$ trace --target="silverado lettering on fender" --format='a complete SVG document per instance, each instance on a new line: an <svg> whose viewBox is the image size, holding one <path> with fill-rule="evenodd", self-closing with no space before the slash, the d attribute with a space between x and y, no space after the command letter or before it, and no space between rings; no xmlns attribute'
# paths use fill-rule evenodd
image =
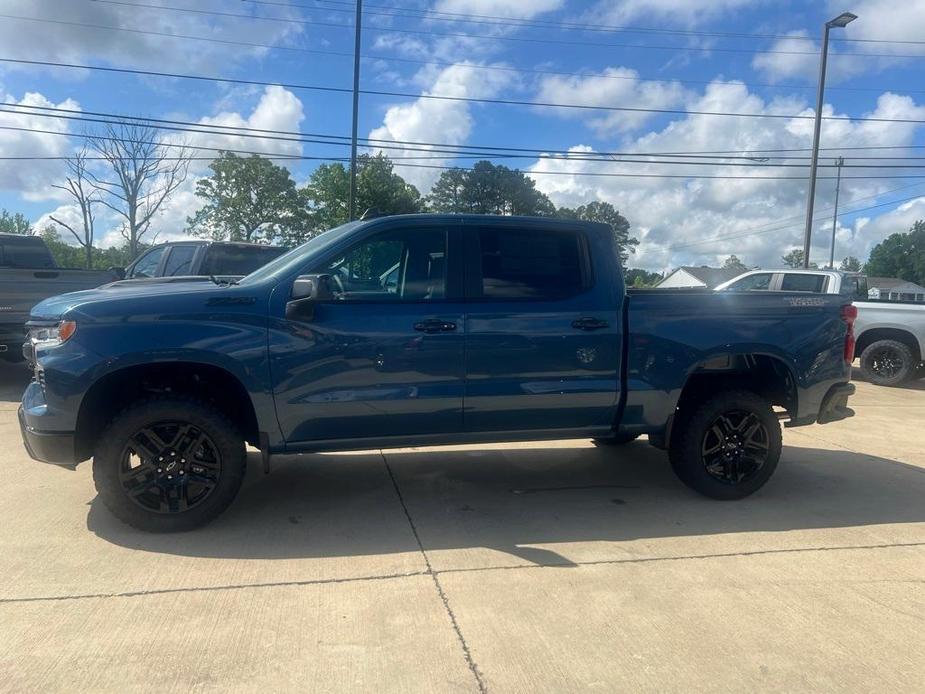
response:
<svg viewBox="0 0 925 694"><path fill-rule="evenodd" d="M690 290L627 291L608 225L553 219L413 214L349 223L316 237L231 286L195 282L79 291L44 301L33 309L26 351L34 365L34 379L24 393L19 416L26 448L38 460L71 466L92 456L95 483L102 501L120 519L143 530L166 531L194 528L219 515L237 495L245 470L245 441L260 449L267 469L271 455L314 451L578 437L619 445L644 434L667 453L677 476L693 489L716 499L737 499L755 492L771 477L781 453L780 417L793 427L847 418L855 310L843 296L821 296L809 306L790 293L745 294Z"/></svg>

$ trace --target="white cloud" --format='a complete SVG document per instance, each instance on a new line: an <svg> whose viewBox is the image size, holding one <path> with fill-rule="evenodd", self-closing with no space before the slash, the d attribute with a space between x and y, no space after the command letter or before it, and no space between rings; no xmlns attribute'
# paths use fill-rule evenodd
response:
<svg viewBox="0 0 925 694"><path fill-rule="evenodd" d="M625 24L642 19L667 23L669 27L687 26L689 27L701 25L722 15L756 4L756 0L601 0L586 14L585 19L594 23Z"/></svg>
<svg viewBox="0 0 925 694"><path fill-rule="evenodd" d="M62 118L49 118L41 111L30 111L24 110L22 114L5 112L0 115L0 155L7 157L54 157L67 156L72 152L70 138L61 135L69 132L69 121ZM0 189L18 192L31 201L58 196L58 192L48 184L63 172L63 162L37 159L33 161L6 161L0 168ZM20 99L0 91L0 103L79 110L80 106L75 100L67 99L59 103L54 103L41 94L34 92L27 93ZM30 132L10 128L22 128L47 132Z"/></svg>
<svg viewBox="0 0 925 694"><path fill-rule="evenodd" d="M57 2L52 5L26 0L4 0L3 13L16 17L38 17L48 20L40 22L6 18L0 23L0 43L8 56L42 60L77 62L90 58L123 66L154 66L162 70L183 70L226 67L229 61L266 54L266 48L231 47L225 44L159 36L152 33L210 37L231 41L276 45L300 33L301 25L295 23L261 22L139 7L135 5L121 6L82 1ZM277 8L276 17L295 18L300 16L296 8ZM60 74L73 78L75 71L69 70ZM118 31L106 27L130 29L136 31Z"/></svg>
<svg viewBox="0 0 925 694"><path fill-rule="evenodd" d="M542 79L537 100L549 103L564 103L595 106L626 106L636 108L661 109L670 108L681 103L685 96L683 88L676 82L658 82L640 81L637 71L624 67L608 67L598 75L565 77L552 76ZM638 128L653 117L653 113L634 111L594 111L564 108L545 109L561 117L583 119L600 134L629 131Z"/></svg>
<svg viewBox="0 0 925 694"><path fill-rule="evenodd" d="M438 142L452 145L465 143L473 128L472 105L467 102L419 98L414 101L389 107L383 119L383 125L370 132L370 139L422 142ZM510 73L481 70L470 64L461 64L443 69L435 77L431 87L423 92L458 97L486 98L494 95L511 79ZM439 174L439 170L398 166L398 171L405 179L425 193ZM426 151L405 151L383 149L392 159L400 162L401 158L428 156ZM445 163L446 159L439 158L418 163L440 165ZM429 151L433 147L421 147Z"/></svg>
<svg viewBox="0 0 925 694"><path fill-rule="evenodd" d="M538 186L558 204L572 206L597 199L612 202L632 222L633 234L643 242L630 264L658 271L684 264L717 264L733 252L749 264L778 267L783 251L801 244L805 198L805 180L646 178L638 174L706 174L720 176L806 176L805 160L774 160L770 163L798 163L801 167L775 168L641 164L581 161L574 156L593 151L589 146L575 146L573 155L539 160L531 167ZM725 118L693 115L679 118L662 129L622 143L624 150L642 152L684 152L808 148L811 142L812 120ZM787 100L764 101L740 85L715 83L685 105L691 110L746 112L773 114L812 114L805 104ZM917 133L915 124L844 121L823 121L822 146L840 142L856 145L912 144ZM848 177L879 173L877 169L844 170L840 202L840 212L917 194L925 188L907 180L861 180ZM872 244L880 240L886 232L904 231L920 208L912 205L899 222L883 214L882 230L872 222L861 228L839 230L837 256L855 255L865 260ZM821 168L817 192L813 260L827 263L834 193L833 168ZM870 117L925 119L925 108L906 96L883 94ZM830 165L838 150L826 150L821 163ZM627 177L603 177L580 175L588 173L623 173ZM842 151L849 165L858 152ZM879 170L886 175L896 170Z"/></svg>
<svg viewBox="0 0 925 694"><path fill-rule="evenodd" d="M434 7L434 11L458 13L470 15L485 15L500 16L517 19L530 19L544 13L560 9L564 4L564 0L439 0Z"/></svg>

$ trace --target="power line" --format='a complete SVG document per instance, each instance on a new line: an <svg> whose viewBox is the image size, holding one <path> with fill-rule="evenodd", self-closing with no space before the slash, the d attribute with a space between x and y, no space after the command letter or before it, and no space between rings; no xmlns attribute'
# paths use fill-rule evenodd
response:
<svg viewBox="0 0 925 694"><path fill-rule="evenodd" d="M628 48L648 50L693 51L712 53L718 52L748 54L818 55L817 51L796 51L762 50L716 47L684 46L665 46L649 44L626 44L554 39L543 39L526 37L477 35L458 32L443 32L391 27L369 27L371 31L386 33L390 32L432 36L445 36L496 41L504 41L581 46L592 46L610 48ZM352 28L352 24L342 24L255 15L142 3L119 0L93 0L94 2L153 10L191 13L271 22L340 28ZM841 53L837 57L851 56L901 58L925 58L925 54L913 54Z"/></svg>
<svg viewBox="0 0 925 694"><path fill-rule="evenodd" d="M463 67L475 70L509 72L521 74L533 74L635 81L646 83L707 85L712 84L742 85L745 80L723 80L661 79L604 74L592 72L575 72L497 65L484 65L461 62L416 59L363 53L360 57L367 60L445 67ZM0 13L1 18L138 34L174 39L196 41L235 46L339 57L353 58L352 53L346 52L286 46L274 44L239 41L192 35L134 29L122 27L44 18L26 17ZM923 89L909 89L905 87L863 87L831 86L828 90L867 92L900 91L906 93L925 93ZM794 85L748 82L749 86L774 89L816 89L811 85Z"/></svg>
<svg viewBox="0 0 925 694"><path fill-rule="evenodd" d="M760 113L744 113L680 109L596 105L490 98L467 97L435 94L421 94L380 90L361 89L360 93L368 95L473 103L587 110L599 110L611 112L652 113L668 115L698 115L716 117L730 117L799 120L811 120L814 116L795 114ZM352 93L351 89L340 87L248 80L218 76L207 76L123 68L114 68L81 64L5 58L0 57L0 61L57 67L140 74L163 77L269 86L277 86L295 89L336 93ZM903 119L895 118L836 116L822 116L822 120L837 121L908 123L925 123L925 119Z"/></svg>
<svg viewBox="0 0 925 694"><path fill-rule="evenodd" d="M345 146L349 144L346 136L255 128L247 126L232 126L102 112L23 104L0 104L0 112L26 116L32 116L116 125L130 120L161 129L194 134L246 137L313 144ZM511 152L521 152L527 155L518 158L536 158L563 161L607 161L619 163L674 164L725 166L804 167L800 164L773 164L751 161L742 162L654 161L627 158L631 156L660 157L717 156L724 159L754 159L754 157L712 155L707 153L696 154L595 152L584 153L561 150L480 147L475 145L449 145L445 143L421 143L410 141L361 138L368 148L404 151L418 151L455 157L469 156L514 158ZM920 168L921 165L873 164L869 165L849 165L854 168ZM616 155L626 158L615 160ZM912 158L893 158L901 160ZM873 157L877 161L883 158Z"/></svg>
<svg viewBox="0 0 925 694"><path fill-rule="evenodd" d="M744 38L787 39L805 41L814 41L814 37L777 34L670 29L632 26L596 25L572 22L560 22L548 20L525 19L481 14L452 12L373 4L366 3L366 7L391 10L403 13L417 13L412 15L369 11L364 10L364 14L413 18L525 28L552 28L612 33L647 33L728 38ZM349 12L352 10L327 7L313 7L303 4L264 0L241 0L250 4L342 12ZM836 40L847 43L876 43L922 45L925 41L883 39L857 39L845 38ZM316 4L324 3L351 7L353 3L334 0L315 0ZM480 21L485 19L498 21Z"/></svg>

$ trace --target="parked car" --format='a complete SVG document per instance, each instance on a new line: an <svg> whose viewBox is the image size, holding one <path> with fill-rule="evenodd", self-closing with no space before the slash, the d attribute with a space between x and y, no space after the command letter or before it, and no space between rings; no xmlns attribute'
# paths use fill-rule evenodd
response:
<svg viewBox="0 0 925 694"><path fill-rule="evenodd" d="M184 281L193 276L210 277L225 281L236 281L287 251L284 247L238 242L224 242L204 240L190 240L163 243L155 246L143 253L121 272L123 279L131 280L163 278L167 281Z"/></svg>
<svg viewBox="0 0 925 694"><path fill-rule="evenodd" d="M117 278L112 271L68 269L59 268L42 237L0 233L0 357L13 361L22 360L22 344L26 330L25 325L31 307L50 296L98 286Z"/></svg>
<svg viewBox="0 0 925 694"><path fill-rule="evenodd" d="M861 372L867 380L877 385L896 386L916 378L925 377L925 304L868 299L867 278L860 274L818 269L756 270L747 272L717 287L715 291L801 291L856 297L854 304L859 310L855 328Z"/></svg>
<svg viewBox="0 0 925 694"><path fill-rule="evenodd" d="M29 330L35 377L24 393L19 414L25 445L34 459L71 466L93 456L94 479L102 502L122 521L147 531L192 529L219 515L234 499L245 472L245 441L260 449L266 471L273 455L318 451L592 436L601 444L626 443L645 433L653 445L666 449L677 476L693 489L716 499L740 499L758 490L771 476L781 455L781 417L794 427L848 418L854 310L842 296L820 295L808 303L803 294L657 290L626 291L609 225L568 220L464 215L410 215L351 222L314 238L232 285L195 283L106 288L48 299L33 310Z"/></svg>

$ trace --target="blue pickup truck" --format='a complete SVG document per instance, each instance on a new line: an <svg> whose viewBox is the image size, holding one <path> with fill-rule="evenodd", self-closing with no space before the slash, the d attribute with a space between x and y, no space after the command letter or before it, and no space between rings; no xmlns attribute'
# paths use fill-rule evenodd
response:
<svg viewBox="0 0 925 694"><path fill-rule="evenodd" d="M654 290L626 292L611 229L605 225L565 220L457 215L411 215L352 222L325 232L232 285L199 282L99 289L48 298L32 310L25 352L35 371L18 411L25 445L33 459L69 466L91 458L100 500L122 521L147 531L187 530L214 519L233 501L245 473L245 443L260 449L266 471L273 455L317 451L578 437L591 437L601 445L625 443L641 435L665 450L680 480L714 499L740 499L759 489L773 473L781 452L781 419L792 427L834 421L854 414L847 406L855 313L849 301L837 295Z"/></svg>

